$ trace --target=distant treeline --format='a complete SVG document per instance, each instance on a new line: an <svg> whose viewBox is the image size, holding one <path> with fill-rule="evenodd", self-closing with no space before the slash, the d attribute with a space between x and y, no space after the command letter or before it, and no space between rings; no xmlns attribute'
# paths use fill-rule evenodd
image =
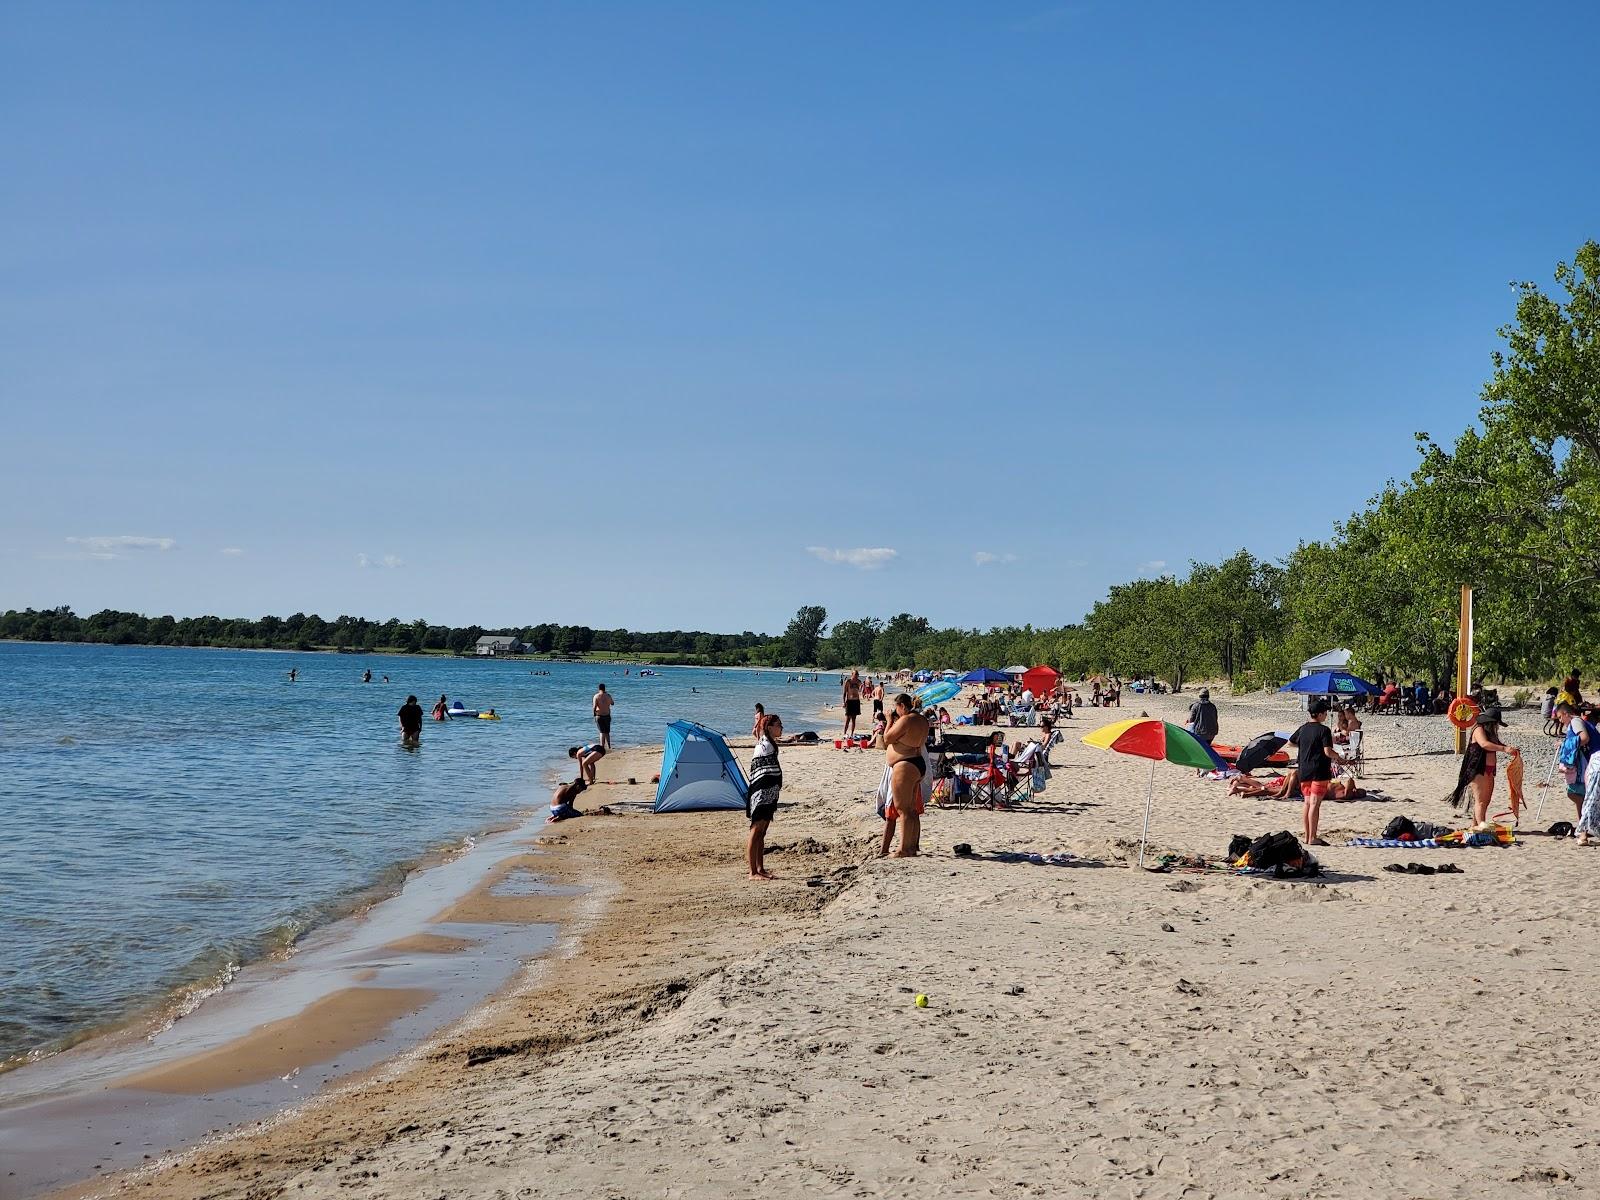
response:
<svg viewBox="0 0 1600 1200"><path fill-rule="evenodd" d="M405 623L394 617L383 622L342 615L331 621L303 613L254 619L207 616L179 618L106 610L82 618L65 606L56 609L9 611L0 616L0 639L43 641L296 650L348 650L413 653L434 652L469 653L484 634L517 636L531 652L575 656L591 654L665 656L678 660L735 666L752 660L752 653L779 640L757 633L718 634L695 631L636 632L550 624L498 628L433 625L421 619Z"/></svg>

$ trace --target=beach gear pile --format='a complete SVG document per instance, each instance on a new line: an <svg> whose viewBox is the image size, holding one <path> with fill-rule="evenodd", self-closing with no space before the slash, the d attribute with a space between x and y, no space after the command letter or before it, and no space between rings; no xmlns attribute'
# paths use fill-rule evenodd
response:
<svg viewBox="0 0 1600 1200"><path fill-rule="evenodd" d="M1347 840L1347 845L1369 848L1445 848L1458 847L1475 848L1513 845L1516 841L1514 830L1502 824L1489 823L1469 829L1459 830L1429 822L1414 822L1402 815L1390 821L1379 837L1353 837Z"/></svg>
<svg viewBox="0 0 1600 1200"><path fill-rule="evenodd" d="M1233 837L1225 855L1215 860L1203 855L1164 854L1156 858L1156 872L1186 871L1205 871L1224 872L1235 875L1265 875L1275 879L1312 878L1321 875L1321 865L1288 830L1254 837L1240 834Z"/></svg>
<svg viewBox="0 0 1600 1200"><path fill-rule="evenodd" d="M1276 878L1313 877L1320 874L1320 865L1293 834L1285 830L1260 836L1250 841L1235 858L1235 867L1261 871L1270 871ZM1237 835L1230 845L1230 857L1245 839L1243 835Z"/></svg>

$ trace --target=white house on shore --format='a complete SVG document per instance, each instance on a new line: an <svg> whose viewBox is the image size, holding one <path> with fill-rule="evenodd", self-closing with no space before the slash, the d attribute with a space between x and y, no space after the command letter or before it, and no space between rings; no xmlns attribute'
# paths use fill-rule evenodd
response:
<svg viewBox="0 0 1600 1200"><path fill-rule="evenodd" d="M486 635L479 638L475 645L475 656L498 657L523 653L524 645L515 636L495 635Z"/></svg>

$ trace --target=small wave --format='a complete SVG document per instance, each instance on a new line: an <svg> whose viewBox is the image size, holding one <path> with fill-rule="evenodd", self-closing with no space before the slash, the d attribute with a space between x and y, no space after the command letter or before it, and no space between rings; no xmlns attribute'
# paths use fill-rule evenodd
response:
<svg viewBox="0 0 1600 1200"><path fill-rule="evenodd" d="M152 1040L160 1034L170 1029L179 1021L197 1010L206 999L220 992L234 979L242 965L237 961L230 959L214 977L208 980L199 981L180 990L175 997L168 1015L156 1025L147 1036L146 1040Z"/></svg>

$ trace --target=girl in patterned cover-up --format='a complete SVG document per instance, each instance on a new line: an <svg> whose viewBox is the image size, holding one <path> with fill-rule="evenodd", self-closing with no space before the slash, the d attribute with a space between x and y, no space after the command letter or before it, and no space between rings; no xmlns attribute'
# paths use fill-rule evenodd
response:
<svg viewBox="0 0 1600 1200"><path fill-rule="evenodd" d="M767 714L757 720L756 730L757 738L748 774L747 809L750 825L747 846L749 877L753 880L770 880L776 877L764 866L764 836L775 813L783 781L776 742L782 735L782 721L776 714Z"/></svg>

